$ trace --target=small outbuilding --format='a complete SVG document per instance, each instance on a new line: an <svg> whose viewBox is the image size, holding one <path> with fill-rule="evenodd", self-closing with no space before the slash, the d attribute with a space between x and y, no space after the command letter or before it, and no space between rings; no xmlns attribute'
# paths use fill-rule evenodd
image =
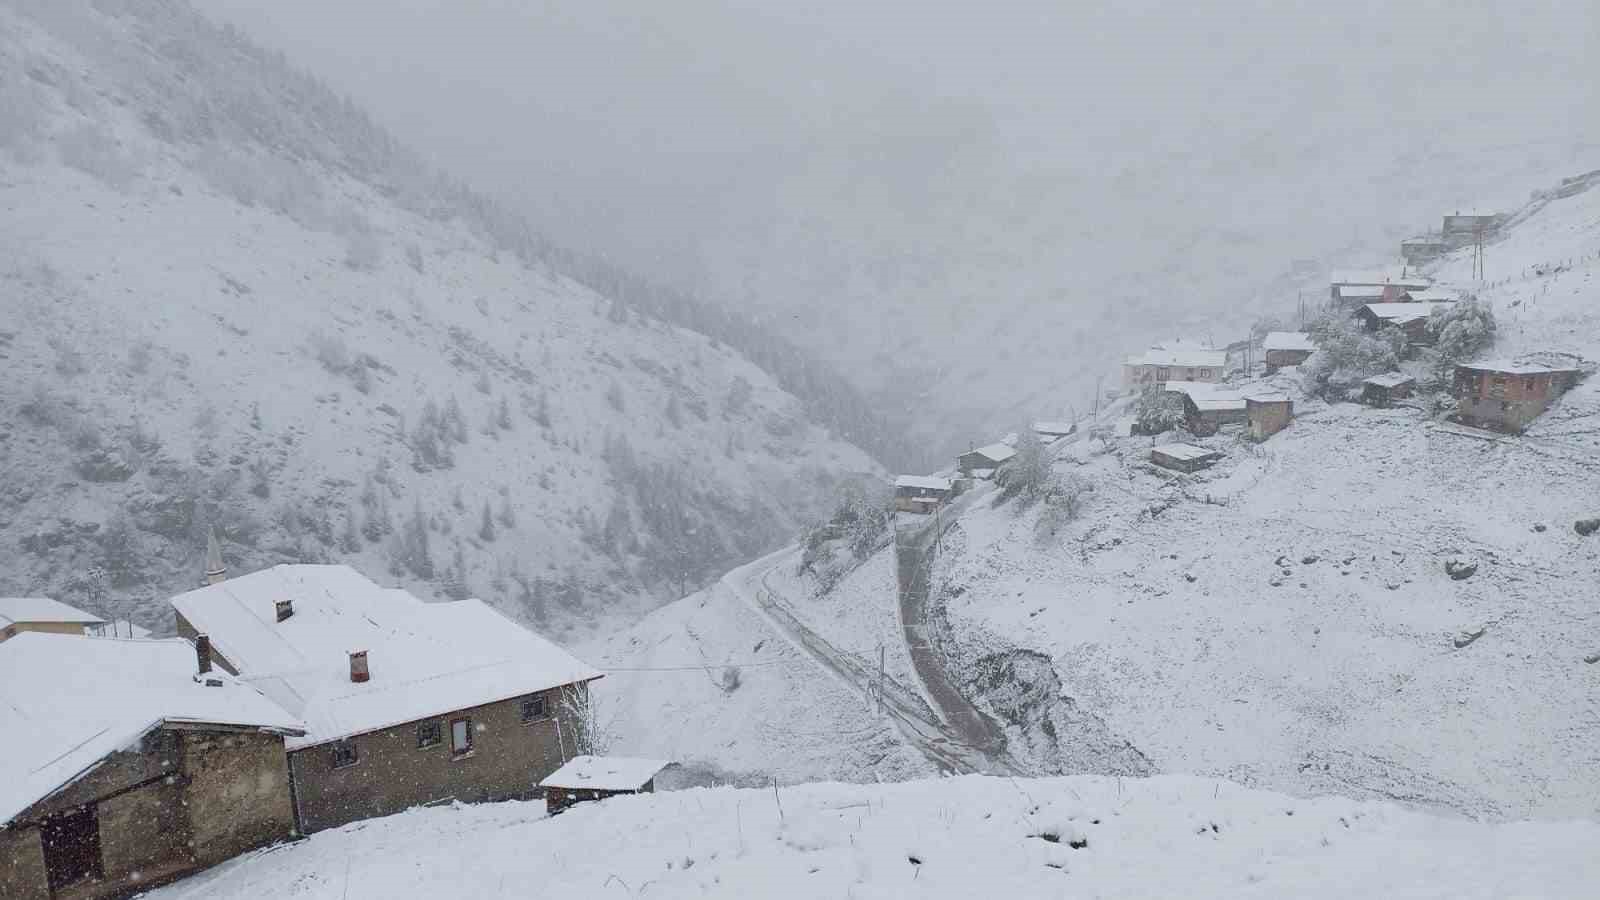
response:
<svg viewBox="0 0 1600 900"><path fill-rule="evenodd" d="M1425 235L1402 240L1400 247L1401 254L1409 266L1420 266L1435 261L1448 251L1448 246L1440 235Z"/></svg>
<svg viewBox="0 0 1600 900"><path fill-rule="evenodd" d="M930 513L953 496L953 485L950 479L933 476L901 475L895 480L895 507L898 511L914 513Z"/></svg>
<svg viewBox="0 0 1600 900"><path fill-rule="evenodd" d="M1460 364L1455 368L1454 393L1458 403L1457 420L1469 425L1511 433L1520 433L1561 394L1572 387L1584 373L1581 369L1556 367L1508 361Z"/></svg>
<svg viewBox="0 0 1600 900"><path fill-rule="evenodd" d="M1169 443L1152 448L1150 452L1150 461L1159 466L1182 472L1193 472L1209 467L1223 456L1220 452L1186 443Z"/></svg>
<svg viewBox="0 0 1600 900"><path fill-rule="evenodd" d="M1309 334L1302 332L1270 332L1263 339L1262 345L1266 373L1271 374L1284 367L1301 365L1317 348Z"/></svg>
<svg viewBox="0 0 1600 900"><path fill-rule="evenodd" d="M548 813L554 815L577 803L594 801L625 794L654 793L654 779L670 763L660 760L582 755L574 758L538 783L544 794Z"/></svg>
<svg viewBox="0 0 1600 900"><path fill-rule="evenodd" d="M1470 210L1466 212L1459 211L1442 217L1441 238L1449 249L1469 245L1478 240L1493 236L1506 219L1504 214L1483 210Z"/></svg>
<svg viewBox="0 0 1600 900"><path fill-rule="evenodd" d="M1004 443L996 443L974 449L959 456L957 460L958 468L963 474L980 478L991 478L997 468L1017 454L1015 448Z"/></svg>
<svg viewBox="0 0 1600 900"><path fill-rule="evenodd" d="M1062 421L1036 421L1032 423L1032 431L1043 441L1048 443L1072 434L1076 432L1076 424Z"/></svg>
<svg viewBox="0 0 1600 900"><path fill-rule="evenodd" d="M39 632L56 634L83 635L102 627L107 623L101 618L48 598L0 598L0 643L23 632Z"/></svg>
<svg viewBox="0 0 1600 900"><path fill-rule="evenodd" d="M1285 394L1267 394L1246 398L1246 403L1250 437L1254 440L1263 441L1287 427L1293 417L1293 401Z"/></svg>
<svg viewBox="0 0 1600 900"><path fill-rule="evenodd" d="M1416 382L1414 378L1399 372L1391 372L1370 377L1364 380L1361 398L1363 403L1377 407L1388 407L1394 400L1409 398L1414 394Z"/></svg>

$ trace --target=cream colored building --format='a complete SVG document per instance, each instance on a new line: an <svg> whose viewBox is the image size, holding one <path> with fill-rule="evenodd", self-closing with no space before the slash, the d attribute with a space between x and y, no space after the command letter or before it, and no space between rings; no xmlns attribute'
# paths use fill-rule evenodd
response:
<svg viewBox="0 0 1600 900"><path fill-rule="evenodd" d="M0 598L0 643L22 632L38 632L59 634L82 635L89 629L106 625L103 619L48 598Z"/></svg>

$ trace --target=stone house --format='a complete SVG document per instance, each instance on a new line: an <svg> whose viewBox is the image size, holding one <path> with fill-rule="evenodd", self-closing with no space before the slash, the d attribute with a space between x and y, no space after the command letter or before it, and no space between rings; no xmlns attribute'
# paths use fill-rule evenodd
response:
<svg viewBox="0 0 1600 900"><path fill-rule="evenodd" d="M22 632L37 632L74 635L82 635L107 625L103 619L48 598L0 598L0 643Z"/></svg>
<svg viewBox="0 0 1600 900"><path fill-rule="evenodd" d="M1455 369L1453 387L1458 406L1455 418L1465 424L1511 433L1520 433L1560 395L1570 388L1583 374L1582 370L1506 361L1460 364Z"/></svg>
<svg viewBox="0 0 1600 900"><path fill-rule="evenodd" d="M1127 357L1124 363L1123 384L1125 392L1136 392L1149 385L1175 381L1216 383L1223 379L1229 357L1225 350L1152 348L1139 355Z"/></svg>
<svg viewBox="0 0 1600 900"><path fill-rule="evenodd" d="M1441 239L1451 249L1473 244L1481 237L1486 239L1493 236L1506 219L1506 215L1485 211L1469 211L1465 213L1459 211L1442 217Z"/></svg>
<svg viewBox="0 0 1600 900"><path fill-rule="evenodd" d="M1374 302L1394 302L1400 300L1405 292L1424 289L1432 285L1432 281L1428 277L1408 273L1403 265L1370 270L1337 270L1330 274L1330 298L1337 307L1350 308Z"/></svg>
<svg viewBox="0 0 1600 900"><path fill-rule="evenodd" d="M550 642L511 621L477 599L428 604L402 590L382 588L346 566L284 565L212 584L172 599L180 635L207 635L221 664L305 722L305 733L286 742L295 819L304 834L429 803L497 801L537 797L539 781L586 748L585 724L589 682L602 675Z"/></svg>
<svg viewBox="0 0 1600 900"><path fill-rule="evenodd" d="M126 896L295 834L284 741L303 732L300 722L253 688L208 666L186 640L126 640L25 632L0 647L0 725L10 737L0 755L0 897L30 900Z"/></svg>
<svg viewBox="0 0 1600 900"><path fill-rule="evenodd" d="M1300 332L1270 332L1263 337L1262 346L1266 373L1270 375L1281 368L1300 365L1318 349L1308 333Z"/></svg>
<svg viewBox="0 0 1600 900"><path fill-rule="evenodd" d="M1263 441L1287 427L1293 419L1293 402L1286 394L1268 394L1245 398L1250 438L1256 441Z"/></svg>
<svg viewBox="0 0 1600 900"><path fill-rule="evenodd" d="M1446 253L1449 248L1441 235L1424 235L1402 240L1400 247L1400 251L1408 266L1420 266L1435 261Z"/></svg>
<svg viewBox="0 0 1600 900"><path fill-rule="evenodd" d="M669 763L658 760L583 755L576 757L540 782L540 787L544 790L548 814L554 815L577 803L594 801L620 795L655 792L654 779Z"/></svg>

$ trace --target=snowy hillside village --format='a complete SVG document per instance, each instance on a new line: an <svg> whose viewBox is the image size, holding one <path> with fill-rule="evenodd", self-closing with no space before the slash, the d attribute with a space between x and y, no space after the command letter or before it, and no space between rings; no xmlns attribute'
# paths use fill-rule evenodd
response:
<svg viewBox="0 0 1600 900"><path fill-rule="evenodd" d="M1299 329L1267 319L1228 350L1172 339L1127 358L1119 385L1078 418L1038 422L960 455L948 470L895 478L880 498L856 493L802 539L582 650L586 662L473 598L428 603L344 565L287 564L236 574L212 535L194 589L170 597L168 638L48 599L0 599L0 722L28 737L4 754L0 878L6 897L116 896L176 881L172 895L389 894L449 873L441 889L493 895L508 878L594 895L613 882L679 896L781 895L795 877L830 892L896 895L927 877L927 896L957 896L1000 881L1022 895L1055 895L1062 883L1105 893L1316 896L1357 883L1384 896L1426 880L1428 895L1581 896L1600 874L1600 719L1596 718L1597 451L1595 358L1600 172L1533 200L1478 239L1421 265L1336 274ZM470 844L493 861L480 872L424 862ZM988 856L1009 859L1005 875L972 869ZM1489 253L1497 280L1474 278Z"/></svg>
<svg viewBox="0 0 1600 900"><path fill-rule="evenodd" d="M522 217L427 163L345 97L182 0L5 0L0 15L0 728L0 900L121 898L662 897L1597 897L1600 852L1600 170L1560 178L1518 205L1440 210L1421 233L1376 226L1394 253L1324 243L1340 223L1262 243L1212 221L1197 244L1175 225L1102 307L1057 302L1055 245L1010 241L1010 211L984 265L1025 268L1053 303L1035 320L1016 296L987 312L1009 330L971 328L970 297L1008 289L975 275L927 332L814 357L787 322L727 309L544 238ZM749 284L792 279L798 290L916 292L975 231L885 264L860 279L798 255ZM1193 302L1165 299L1185 260L1236 243L1268 262L1301 237L1312 254L1256 290L1251 269L1195 261ZM1498 172L1548 179L1552 158L1592 168L1592 143L1497 146ZM850 222L889 246L922 241L899 197L858 192L907 220ZM916 360L872 377L924 385L870 396L840 358ZM1428 158L1427 204L1459 188L1448 155ZM956 363L930 350L947 314ZM1277 178L1250 188L1250 204L1284 189ZM1393 191L1410 161L1367 186ZM1129 166L1104 203L1143 179ZM785 227L750 242L800 240Z"/></svg>

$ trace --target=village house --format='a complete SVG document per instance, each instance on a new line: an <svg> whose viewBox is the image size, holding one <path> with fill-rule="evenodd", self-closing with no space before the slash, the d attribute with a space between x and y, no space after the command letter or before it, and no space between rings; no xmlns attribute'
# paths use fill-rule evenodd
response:
<svg viewBox="0 0 1600 900"><path fill-rule="evenodd" d="M1248 424L1250 437L1256 441L1263 441L1287 427L1293 419L1293 401L1285 394L1265 394L1246 398Z"/></svg>
<svg viewBox="0 0 1600 900"><path fill-rule="evenodd" d="M1436 287L1431 287L1424 289L1407 291L1400 302L1443 303L1452 303L1459 300L1459 296L1455 291Z"/></svg>
<svg viewBox="0 0 1600 900"><path fill-rule="evenodd" d="M253 688L208 666L205 650L180 639L150 640L98 639L63 634L22 633L0 647L0 728L7 734L0 760L0 897L22 900L127 896L295 834L284 740L303 733L302 723Z"/></svg>
<svg viewBox="0 0 1600 900"><path fill-rule="evenodd" d="M1161 445L1150 449L1150 462L1162 467L1182 472L1191 473L1209 467L1223 456L1220 452L1182 442Z"/></svg>
<svg viewBox="0 0 1600 900"><path fill-rule="evenodd" d="M1464 424L1511 433L1520 433L1560 395L1570 388L1584 374L1577 368L1560 368L1506 361L1459 364L1455 369L1453 387L1458 406L1455 418Z"/></svg>
<svg viewBox="0 0 1600 900"><path fill-rule="evenodd" d="M1262 345L1266 373L1270 375L1281 368L1301 365L1317 348L1309 334L1302 332L1270 332L1263 337Z"/></svg>
<svg viewBox="0 0 1600 900"><path fill-rule="evenodd" d="M935 508L949 500L953 494L953 486L950 479L933 476L901 475L895 481L894 507L899 511L924 514L933 512Z"/></svg>
<svg viewBox="0 0 1600 900"><path fill-rule="evenodd" d="M960 455L957 459L957 467L962 474L978 478L992 478L996 469L1015 455L1016 451L1012 446L1002 442L980 447Z"/></svg>
<svg viewBox="0 0 1600 900"><path fill-rule="evenodd" d="M1401 242L1400 251L1408 266L1415 267L1435 261L1448 251L1448 246L1442 237L1437 235L1426 235L1406 239Z"/></svg>
<svg viewBox="0 0 1600 900"><path fill-rule="evenodd" d="M1441 232L1441 238L1448 247L1452 249L1473 244L1481 238L1487 239L1495 233L1506 218L1504 214L1476 210L1463 213L1459 210L1454 213L1443 216Z"/></svg>
<svg viewBox="0 0 1600 900"><path fill-rule="evenodd" d="M613 796L655 792L654 780L669 763L658 760L583 755L576 757L542 780L539 786L544 790L547 812L554 815L577 803L601 800Z"/></svg>
<svg viewBox="0 0 1600 900"><path fill-rule="evenodd" d="M1167 385L1167 395L1176 398L1182 409L1186 426L1190 432L1198 436L1214 435L1222 425L1247 423L1247 407L1244 397L1236 391L1201 383L1175 383Z"/></svg>
<svg viewBox="0 0 1600 900"><path fill-rule="evenodd" d="M1337 307L1350 308L1374 302L1393 302L1399 300L1402 293L1412 290L1422 290L1432 285L1431 279L1414 273L1407 274L1404 266L1367 270L1336 270L1330 276L1330 298Z"/></svg>
<svg viewBox="0 0 1600 900"><path fill-rule="evenodd" d="M1388 407L1394 400L1409 398L1414 392L1416 383L1414 378L1399 372L1392 372L1373 376L1363 380L1361 402L1377 407Z"/></svg>
<svg viewBox="0 0 1600 900"><path fill-rule="evenodd" d="M602 675L550 642L526 630L477 599L427 604L403 590L383 588L346 566L282 565L182 594L171 601L180 635L208 636L219 664L305 722L305 733L286 741L296 821L304 834L437 801L484 802L536 797L540 780L586 749L585 718L589 682Z"/></svg>
<svg viewBox="0 0 1600 900"><path fill-rule="evenodd" d="M107 623L101 618L48 598L0 598L0 643L23 632L37 632L73 635L82 635L104 627Z"/></svg>
<svg viewBox="0 0 1600 900"><path fill-rule="evenodd" d="M1427 329L1429 318L1434 311L1450 307L1452 303L1423 303L1395 302L1368 304L1357 309L1356 316L1369 331L1376 332L1387 326L1397 327L1404 333L1408 344L1426 344L1432 341Z"/></svg>
<svg viewBox="0 0 1600 900"><path fill-rule="evenodd" d="M1227 366L1227 353L1223 350L1194 350L1190 349L1172 350L1152 348L1137 356L1129 356L1124 362L1124 391L1136 392L1149 385L1175 381L1198 382L1221 382Z"/></svg>

